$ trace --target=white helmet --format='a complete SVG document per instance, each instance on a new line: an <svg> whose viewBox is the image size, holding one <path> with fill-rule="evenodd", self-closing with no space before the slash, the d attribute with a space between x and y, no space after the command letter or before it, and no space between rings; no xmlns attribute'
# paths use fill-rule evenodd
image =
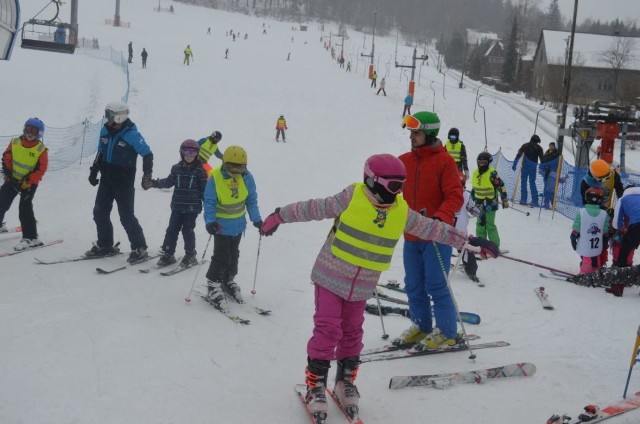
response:
<svg viewBox="0 0 640 424"><path fill-rule="evenodd" d="M129 108L127 104L123 102L117 101L108 103L105 108L105 118L108 120L113 119L114 122L118 124L125 122L129 117Z"/></svg>

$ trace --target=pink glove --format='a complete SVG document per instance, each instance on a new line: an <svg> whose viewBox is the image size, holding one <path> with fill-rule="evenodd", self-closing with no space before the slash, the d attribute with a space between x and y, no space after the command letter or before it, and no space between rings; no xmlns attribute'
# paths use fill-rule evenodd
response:
<svg viewBox="0 0 640 424"><path fill-rule="evenodd" d="M277 208L274 213L270 214L265 220L260 230L261 235L270 236L275 233L280 224L284 224L285 223L281 217L280 218L279 212L280 208Z"/></svg>

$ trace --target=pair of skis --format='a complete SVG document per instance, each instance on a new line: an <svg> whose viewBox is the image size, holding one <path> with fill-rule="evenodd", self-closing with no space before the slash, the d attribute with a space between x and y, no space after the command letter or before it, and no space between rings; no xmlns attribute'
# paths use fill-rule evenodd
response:
<svg viewBox="0 0 640 424"><path fill-rule="evenodd" d="M204 294L196 290L194 290L201 299L218 311L226 317L233 322L238 324L249 325L251 321L238 315L232 313L228 311L225 311L214 306L209 303ZM264 316L271 314L271 310L268 310L255 306L252 307L256 314ZM188 297L184 299L188 303L191 301ZM234 299L232 298L235 303L239 303Z"/></svg>
<svg viewBox="0 0 640 424"><path fill-rule="evenodd" d="M580 413L576 419L573 418L565 414L554 414L547 420L547 424L568 424L591 423L597 423L633 410L636 410L640 408L640 392L636 392L634 395L624 400L602 408L600 408L595 405L588 405L584 407L584 412Z"/></svg>
<svg viewBox="0 0 640 424"><path fill-rule="evenodd" d="M305 399L307 387L305 384L295 384L294 389L295 393L301 401L309 417L311 424L326 424L327 413L313 413L308 406ZM346 423L353 424L364 424L363 420L359 418L358 412L353 410L354 409L348 410L342 405L332 389L326 388L326 391L328 395L334 402L336 406L343 414Z"/></svg>
<svg viewBox="0 0 640 424"><path fill-rule="evenodd" d="M505 347L511 345L507 342L503 341L479 343L467 345L468 341L451 346L442 347L435 349L420 351L415 351L408 346L395 347L389 346L383 347L379 349L373 349L365 351L361 354L361 363L382 361L399 359L423 356L445 353L468 351L470 346L474 350L499 347Z"/></svg>

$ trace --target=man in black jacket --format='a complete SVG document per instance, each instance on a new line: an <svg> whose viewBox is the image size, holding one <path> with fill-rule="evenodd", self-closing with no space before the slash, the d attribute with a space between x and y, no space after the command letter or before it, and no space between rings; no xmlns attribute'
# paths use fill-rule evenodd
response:
<svg viewBox="0 0 640 424"><path fill-rule="evenodd" d="M531 191L531 201L530 206L535 207L539 207L538 191L535 183L536 175L536 170L538 162L542 160L544 153L540 145L541 140L539 136L534 134L528 143L523 144L519 149L513 164L512 169L516 172L518 160L523 156L524 156L521 174L521 195L520 204L527 204L527 198L528 194L527 189L527 183Z"/></svg>

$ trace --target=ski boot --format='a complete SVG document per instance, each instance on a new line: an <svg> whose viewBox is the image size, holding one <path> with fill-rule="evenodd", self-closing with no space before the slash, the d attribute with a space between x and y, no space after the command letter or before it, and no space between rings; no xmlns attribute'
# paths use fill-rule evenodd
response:
<svg viewBox="0 0 640 424"><path fill-rule="evenodd" d="M459 344L459 337L453 338L449 338L441 333L439 329L435 328L435 329L414 346L413 346L412 350L416 352L421 352L431 350L435 350L454 346Z"/></svg>
<svg viewBox="0 0 640 424"><path fill-rule="evenodd" d="M215 281L207 280L208 286L208 291L205 300L215 308L226 314L230 312L229 311L225 296L221 286L221 282Z"/></svg>
<svg viewBox="0 0 640 424"><path fill-rule="evenodd" d="M14 248L15 251L20 251L25 250L36 247L42 246L43 244L40 240L36 238L32 239L22 238L21 240Z"/></svg>
<svg viewBox="0 0 640 424"><path fill-rule="evenodd" d="M149 256L146 247L141 247L132 250L127 260L128 263L132 264L140 262L147 258Z"/></svg>
<svg viewBox="0 0 640 424"><path fill-rule="evenodd" d="M185 251L185 255L180 264L181 267L186 268L192 267L198 263L198 261L196 257L197 253L194 249L190 251Z"/></svg>
<svg viewBox="0 0 640 424"><path fill-rule="evenodd" d="M222 281L222 290L227 294L235 301L239 304L243 304L244 303L240 287L235 281L232 280L228 281Z"/></svg>
<svg viewBox="0 0 640 424"><path fill-rule="evenodd" d="M90 258L95 258L99 257L112 256L118 254L120 251L117 244L114 246L107 246L103 247L99 246L97 242L93 242L92 248L86 252L85 252L84 256Z"/></svg>
<svg viewBox="0 0 640 424"><path fill-rule="evenodd" d="M590 404L584 407L585 412L579 415L578 418L581 422L588 422L597 419L599 416L599 408L595 405Z"/></svg>
<svg viewBox="0 0 640 424"><path fill-rule="evenodd" d="M165 267L172 264L176 263L177 261L174 255L162 251L162 254L160 258L157 263L158 268L159 267Z"/></svg>
<svg viewBox="0 0 640 424"><path fill-rule="evenodd" d="M313 360L308 357L308 365L305 371L306 378L305 383L307 386L307 391L305 401L308 409L317 424L324 424L326 420L328 408L326 393L326 389L329 367L330 369L330 361L326 360Z"/></svg>
<svg viewBox="0 0 640 424"><path fill-rule="evenodd" d="M411 324L410 328L406 330L397 338L395 338L392 342L393 345L399 347L410 347L419 342L426 337L426 334L420 330L420 328L415 324Z"/></svg>
<svg viewBox="0 0 640 424"><path fill-rule="evenodd" d="M354 383L356 379L359 368L359 357L341 359L337 361L337 366L336 381L334 389L334 394L337 399L351 419L355 421L359 420L359 409L358 404L360 395L356 386Z"/></svg>

